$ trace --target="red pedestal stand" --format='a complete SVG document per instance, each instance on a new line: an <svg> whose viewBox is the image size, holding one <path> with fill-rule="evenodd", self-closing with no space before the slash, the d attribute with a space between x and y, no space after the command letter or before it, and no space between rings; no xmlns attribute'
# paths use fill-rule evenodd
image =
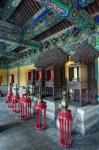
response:
<svg viewBox="0 0 99 150"><path fill-rule="evenodd" d="M20 101L21 115L21 120L28 120L32 118L31 111L31 101L29 97L27 96L22 99Z"/></svg>
<svg viewBox="0 0 99 150"><path fill-rule="evenodd" d="M20 105L20 99L19 95L14 96L12 98L13 108L13 112L14 112L18 113L21 112Z"/></svg>
<svg viewBox="0 0 99 150"><path fill-rule="evenodd" d="M63 147L67 147L65 148L71 147L72 141L71 133L72 129L72 116L70 111L62 111L59 113L59 117L60 129L60 145Z"/></svg>
<svg viewBox="0 0 99 150"><path fill-rule="evenodd" d="M13 93L11 93L11 92L7 94L7 97L8 107L11 108L13 107L12 99Z"/></svg>
<svg viewBox="0 0 99 150"><path fill-rule="evenodd" d="M36 116L36 129L38 130L42 130L46 129L46 102L40 102L42 103L37 103L35 108Z"/></svg>

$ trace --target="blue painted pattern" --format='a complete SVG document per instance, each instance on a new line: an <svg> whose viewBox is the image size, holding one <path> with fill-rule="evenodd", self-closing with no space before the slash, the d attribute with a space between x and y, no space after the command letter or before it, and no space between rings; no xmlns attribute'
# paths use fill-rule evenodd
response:
<svg viewBox="0 0 99 150"><path fill-rule="evenodd" d="M45 17L47 16L50 11L51 10L47 9L43 11L40 15L35 18L31 24L32 25L28 24L27 26L23 26L22 29L25 30L29 28L31 25L33 27L35 25Z"/></svg>
<svg viewBox="0 0 99 150"><path fill-rule="evenodd" d="M96 0L77 0L77 8L80 9L84 8L86 6L95 1Z"/></svg>

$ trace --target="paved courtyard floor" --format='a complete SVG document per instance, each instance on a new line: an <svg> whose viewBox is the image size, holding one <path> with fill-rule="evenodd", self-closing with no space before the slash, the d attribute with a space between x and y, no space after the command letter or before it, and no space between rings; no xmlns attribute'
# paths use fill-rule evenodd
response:
<svg viewBox="0 0 99 150"><path fill-rule="evenodd" d="M27 121L21 121L19 115L12 112L12 110L8 108L6 102L5 104L5 100L0 98L0 150L63 150L67 148L61 148L59 144L59 132L56 128L56 126L55 122L48 119L47 120L47 129L43 131L39 131L35 130L35 115L31 120ZM73 133L72 132L73 140L72 147L66 150L99 150L99 124L96 125L88 134L84 136L79 134Z"/></svg>

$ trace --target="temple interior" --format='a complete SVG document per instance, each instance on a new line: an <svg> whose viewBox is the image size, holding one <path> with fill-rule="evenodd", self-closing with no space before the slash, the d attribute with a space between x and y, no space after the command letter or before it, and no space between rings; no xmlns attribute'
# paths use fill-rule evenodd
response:
<svg viewBox="0 0 99 150"><path fill-rule="evenodd" d="M0 0L0 150L60 150L64 149L77 150L99 150L99 71L99 0L25 0Z"/></svg>

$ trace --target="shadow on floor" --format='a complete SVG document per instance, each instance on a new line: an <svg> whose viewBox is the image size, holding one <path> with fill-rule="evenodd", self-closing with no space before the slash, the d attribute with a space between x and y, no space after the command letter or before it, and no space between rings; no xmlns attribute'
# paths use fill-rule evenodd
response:
<svg viewBox="0 0 99 150"><path fill-rule="evenodd" d="M20 122L15 122L13 123L6 124L4 125L0 125L0 132L2 132L11 128L15 128L14 127L21 124Z"/></svg>

